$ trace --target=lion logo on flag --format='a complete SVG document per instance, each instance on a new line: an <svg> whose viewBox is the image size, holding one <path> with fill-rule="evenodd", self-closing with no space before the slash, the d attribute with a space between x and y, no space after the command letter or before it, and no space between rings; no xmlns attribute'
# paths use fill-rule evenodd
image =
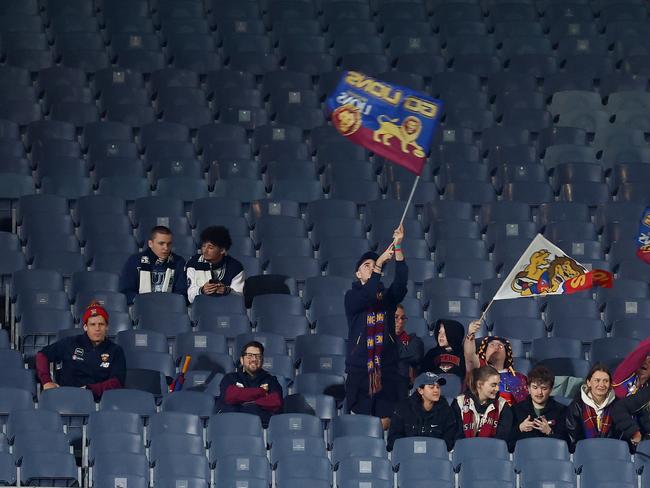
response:
<svg viewBox="0 0 650 488"><path fill-rule="evenodd" d="M413 146L413 155L417 157L425 157L425 153L422 147L416 141L422 130L422 123L419 118L412 116L405 117L400 126L398 125L399 119L391 119L384 115L380 115L377 119L380 127L373 132L373 141L380 142L387 146L390 146L390 140L394 137L400 141L400 146L403 153L409 153L409 146Z"/></svg>
<svg viewBox="0 0 650 488"><path fill-rule="evenodd" d="M342 135L347 136L354 134L361 126L361 115L359 109L351 104L339 106L333 113L332 119L335 127Z"/></svg>
<svg viewBox="0 0 650 488"><path fill-rule="evenodd" d="M570 257L564 256L554 256L546 249L542 249L533 253L524 269L516 274L514 279L511 284L511 289L523 297L527 296L557 293L566 281L584 274L588 271Z"/></svg>

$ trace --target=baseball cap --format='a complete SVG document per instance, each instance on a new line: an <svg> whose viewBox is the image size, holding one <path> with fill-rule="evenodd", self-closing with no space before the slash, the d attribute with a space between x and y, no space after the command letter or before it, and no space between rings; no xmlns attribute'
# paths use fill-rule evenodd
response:
<svg viewBox="0 0 650 488"><path fill-rule="evenodd" d="M359 268L366 260L371 259L375 261L378 259L379 255L376 253L372 251L368 251L363 254L358 260L355 267L355 273Z"/></svg>
<svg viewBox="0 0 650 488"><path fill-rule="evenodd" d="M430 385L437 384L441 386L446 385L446 379L437 375L437 374L430 372L425 372L417 376L414 381L414 389L420 388L426 385Z"/></svg>

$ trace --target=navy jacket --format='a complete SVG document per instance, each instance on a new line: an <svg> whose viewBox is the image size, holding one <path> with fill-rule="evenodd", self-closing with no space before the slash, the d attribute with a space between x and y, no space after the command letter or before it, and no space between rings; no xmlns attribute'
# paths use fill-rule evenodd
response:
<svg viewBox="0 0 650 488"><path fill-rule="evenodd" d="M529 416L534 420L537 416L533 405L532 400L529 396L527 399L517 403L512 407L513 417L513 434L511 438L511 449L514 449L514 442L522 439L534 437L548 437L563 440L567 440L566 424L566 414L567 408L552 398L549 398L545 407L540 414L551 424L552 433L548 436L538 430L534 429L529 432L520 432L519 425Z"/></svg>
<svg viewBox="0 0 650 488"><path fill-rule="evenodd" d="M133 304L135 296L139 294L139 286L140 282L139 277L140 272L143 267L143 258L147 258L149 263L155 263L158 258L149 247L145 251L130 256L123 268L120 277L120 291L126 295L128 304ZM171 288L171 292L179 294L186 295L187 283L185 273L185 260L179 255L172 253L167 261L166 266L174 270L174 276Z"/></svg>
<svg viewBox="0 0 650 488"><path fill-rule="evenodd" d="M97 400L105 390L124 387L126 372L125 354L120 346L107 339L95 347L85 333L80 335L66 337L44 348L36 356L36 368L39 381L43 384L51 381L49 370L49 363L61 363L56 369L57 382L62 386L80 387L85 386L92 391Z"/></svg>
<svg viewBox="0 0 650 488"><path fill-rule="evenodd" d="M399 352L395 335L395 321L394 317L397 305L403 300L407 292L408 268L405 261L396 261L394 282L386 290L380 280L381 274L373 272L369 280L363 285L358 281L354 282L351 289L345 294L345 309L349 327L346 364L346 372L367 372L366 320L368 310L373 307L378 307L385 313L384 338L381 360L382 373L398 373ZM377 299L377 293L382 291L382 299L380 303Z"/></svg>

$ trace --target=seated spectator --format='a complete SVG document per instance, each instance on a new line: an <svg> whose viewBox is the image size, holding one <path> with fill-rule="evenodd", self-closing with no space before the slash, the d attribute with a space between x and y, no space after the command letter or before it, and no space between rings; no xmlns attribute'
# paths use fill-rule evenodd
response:
<svg viewBox="0 0 650 488"><path fill-rule="evenodd" d="M147 249L141 253L132 255L124 265L120 278L120 291L126 295L129 304L133 303L134 299L137 294L156 292L170 292L185 295L187 286L184 270L185 260L180 256L172 253L172 243L173 237L170 229L163 226L157 226L152 229Z"/></svg>
<svg viewBox="0 0 650 488"><path fill-rule="evenodd" d="M530 396L512 407L514 432L512 438L513 443L520 439L535 437L548 437L566 440L566 424L565 419L566 407L550 397L554 384L554 375L548 368L542 365L538 365L531 370L528 375L528 388Z"/></svg>
<svg viewBox="0 0 650 488"><path fill-rule="evenodd" d="M463 346L463 340L465 333L463 325L459 322L448 319L440 319L435 323L434 330L434 335L436 338L437 346L427 352L422 362L422 371L429 371L439 374L454 374L465 380L466 368Z"/></svg>
<svg viewBox="0 0 650 488"><path fill-rule="evenodd" d="M620 398L633 395L647 383L650 378L650 337L640 343L621 363L616 369L613 375L613 386L616 396Z"/></svg>
<svg viewBox="0 0 650 488"><path fill-rule="evenodd" d="M405 392L402 396L406 397L411 386L418 373L421 360L423 355L424 347L422 340L414 334L409 334L406 330L406 323L408 319L403 306L399 304L396 309L395 316L395 330L399 353L398 370L400 375L404 380L404 384Z"/></svg>
<svg viewBox="0 0 650 488"><path fill-rule="evenodd" d="M202 294L218 297L233 293L242 295L245 280L243 266L239 261L227 254L232 242L228 229L222 226L212 226L204 229L201 233L201 253L194 256L188 261L186 268L189 301L193 302L197 295Z"/></svg>
<svg viewBox="0 0 650 488"><path fill-rule="evenodd" d="M509 442L511 434L513 419L513 415L510 407L505 399L499 395L499 388L500 376L497 370L488 364L473 370L470 375L469 388L462 394L458 396L452 404L455 415L459 420L462 434L465 438L482 437L497 438Z"/></svg>
<svg viewBox="0 0 650 488"><path fill-rule="evenodd" d="M393 413L388 434L387 446L390 451L396 439L407 437L432 437L445 440L448 450L452 450L455 441L459 434L459 427L457 418L447 401L441 394L441 386L445 384L446 380L431 372L419 374L414 382L415 390L411 396L399 404Z"/></svg>
<svg viewBox="0 0 650 488"><path fill-rule="evenodd" d="M480 320L470 322L469 330L464 342L464 351L468 372L480 366L491 365L499 372L500 377L499 390L502 397L511 405L528 398L527 379L525 375L515 371L513 365L513 359L512 346L507 339L496 336L490 336L483 338L477 352L476 348L475 335L480 328Z"/></svg>
<svg viewBox="0 0 650 488"><path fill-rule="evenodd" d="M37 376L44 390L65 386L85 388L91 390L96 401L100 399L104 391L124 387L126 372L125 356L121 347L107 338L109 315L105 309L95 302L87 308L82 318L84 334L66 337L45 347L37 354L35 359ZM61 363L61 367L57 369L57 383L52 380L50 374L50 363Z"/></svg>
<svg viewBox="0 0 650 488"><path fill-rule="evenodd" d="M570 446L572 451L579 440L592 438L620 438L619 433L612 421L612 409L616 401L612 387L610 371L604 364L595 364L588 373L585 384L581 388L580 394L569 404L566 416L566 425Z"/></svg>
<svg viewBox="0 0 650 488"><path fill-rule="evenodd" d="M226 374L223 378L220 385L221 398L219 412L240 412L256 414L260 417L264 426L266 427L272 415L281 411L283 402L282 397L282 389L276 378L262 368L264 348L262 344L256 341L251 341L242 348L240 360L241 368L234 372Z"/></svg>

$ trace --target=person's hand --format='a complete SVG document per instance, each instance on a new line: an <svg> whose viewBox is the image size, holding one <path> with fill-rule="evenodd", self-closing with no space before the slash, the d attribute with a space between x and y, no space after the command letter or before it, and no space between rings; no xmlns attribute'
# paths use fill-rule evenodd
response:
<svg viewBox="0 0 650 488"><path fill-rule="evenodd" d="M202 293L208 295L217 293L218 288L220 284L207 283L203 285L202 289Z"/></svg>
<svg viewBox="0 0 650 488"><path fill-rule="evenodd" d="M376 261L375 265L382 268L383 264L393 258L394 252L393 244L392 244L388 246L388 247L378 258Z"/></svg>
<svg viewBox="0 0 650 488"><path fill-rule="evenodd" d="M519 430L522 432L528 432L532 431L535 427L535 421L531 420L531 416L529 415L528 417L521 422L519 426Z"/></svg>
<svg viewBox="0 0 650 488"><path fill-rule="evenodd" d="M534 420L534 428L537 430L541 431L542 433L549 436L552 430L550 425L548 421L543 417L539 417Z"/></svg>
<svg viewBox="0 0 650 488"><path fill-rule="evenodd" d="M55 388L58 388L59 386L57 383L53 382L48 382L43 385L43 390L47 390Z"/></svg>
<svg viewBox="0 0 650 488"><path fill-rule="evenodd" d="M215 283L216 288L215 293L219 295L222 295L226 293L226 285L222 283L217 283L216 285Z"/></svg>
<svg viewBox="0 0 650 488"><path fill-rule="evenodd" d="M641 441L642 440L642 436L640 432L638 431L631 437L630 441L634 446L638 445Z"/></svg>
<svg viewBox="0 0 650 488"><path fill-rule="evenodd" d="M468 327L468 336L472 336L473 337L480 331L481 327L481 321L479 320L475 320L471 322L470 323Z"/></svg>
<svg viewBox="0 0 650 488"><path fill-rule="evenodd" d="M400 226L394 230L393 235L393 244L396 245L401 244L402 241L404 237L404 229L403 224L400 224Z"/></svg>
<svg viewBox="0 0 650 488"><path fill-rule="evenodd" d="M262 384L260 387L266 391L268 393L269 388L268 384L264 383L266 384Z"/></svg>

